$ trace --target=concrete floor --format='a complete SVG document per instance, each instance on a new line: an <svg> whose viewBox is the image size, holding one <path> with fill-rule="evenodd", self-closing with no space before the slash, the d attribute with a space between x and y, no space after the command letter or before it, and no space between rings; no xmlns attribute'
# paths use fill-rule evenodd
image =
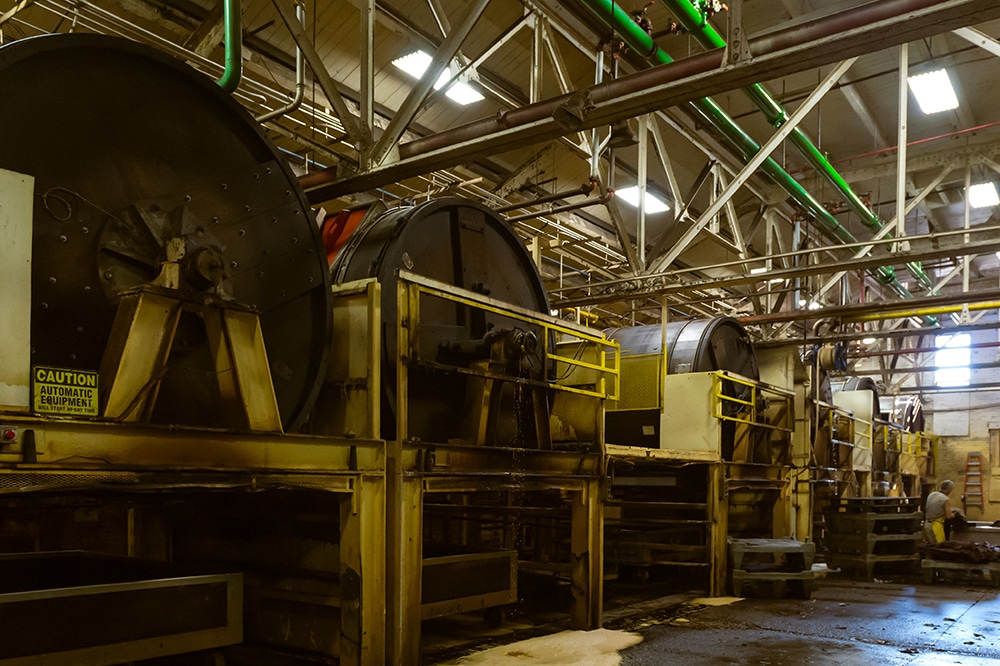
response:
<svg viewBox="0 0 1000 666"><path fill-rule="evenodd" d="M645 640L622 651L622 666L748 664L773 666L809 664L826 664L870 666L959 664L974 666L1000 662L1000 592L983 581L952 581L934 585L862 582L830 576L818 582L811 600L775 598L749 598L722 606L685 605L641 618L624 619L612 623L612 628L639 632Z"/></svg>

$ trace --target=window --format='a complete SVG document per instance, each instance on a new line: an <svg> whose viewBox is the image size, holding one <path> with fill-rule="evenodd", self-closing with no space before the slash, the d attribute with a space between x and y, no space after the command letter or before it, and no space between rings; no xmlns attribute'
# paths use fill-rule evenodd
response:
<svg viewBox="0 0 1000 666"><path fill-rule="evenodd" d="M970 371L969 367L970 359L970 334L940 335L936 337L935 367L939 368L935 372L935 386L968 386L970 379Z"/></svg>

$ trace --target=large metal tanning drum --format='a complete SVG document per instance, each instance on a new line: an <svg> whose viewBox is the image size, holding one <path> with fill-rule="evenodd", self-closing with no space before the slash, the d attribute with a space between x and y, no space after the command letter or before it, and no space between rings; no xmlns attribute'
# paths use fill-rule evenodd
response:
<svg viewBox="0 0 1000 666"><path fill-rule="evenodd" d="M458 198L440 198L415 206L392 209L367 221L356 231L331 268L335 283L373 277L382 283L384 370L391 381L384 382L383 437L394 433L394 371L397 360L397 306L396 277L398 270L412 273L487 296L499 302L546 314L550 309L542 280L522 240L505 220L484 205ZM490 336L504 330L516 335L511 322L502 316L440 300L421 304L420 346L422 359L466 366L488 351ZM414 366L410 372L410 431L426 440L445 441L459 436L454 427L462 421L467 399L467 377ZM537 349L522 361L535 379L544 375L543 340L537 340ZM515 428L534 421L533 407L522 411L509 404L502 410L514 416L505 422ZM497 440L510 441L515 434L500 432Z"/></svg>
<svg viewBox="0 0 1000 666"><path fill-rule="evenodd" d="M98 370L122 291L149 283L158 275L171 243L183 245L182 282L187 299L209 297L258 310L280 415L286 429L293 429L304 419L323 376L329 325L329 279L318 230L297 181L257 123L209 78L155 50L124 40L96 35L61 35L23 39L0 48L0 167L35 177L32 267L32 364ZM218 427L218 390L204 326L192 312L180 320L152 419L159 423Z"/></svg>

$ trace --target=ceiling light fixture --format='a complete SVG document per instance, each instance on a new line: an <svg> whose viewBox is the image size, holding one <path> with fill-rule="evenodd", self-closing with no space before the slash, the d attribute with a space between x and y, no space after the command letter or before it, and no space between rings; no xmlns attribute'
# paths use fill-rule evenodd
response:
<svg viewBox="0 0 1000 666"><path fill-rule="evenodd" d="M668 211L670 206L665 202L646 190L644 200L645 212L652 214ZM638 186L632 186L621 189L615 191L615 196L619 198L626 203L637 208L639 204L639 190Z"/></svg>
<svg viewBox="0 0 1000 666"><path fill-rule="evenodd" d="M755 275L762 274L768 272L769 269L766 267L756 267L758 268L754 268L750 269L750 274Z"/></svg>
<svg viewBox="0 0 1000 666"><path fill-rule="evenodd" d="M393 65L415 79L420 79L430 66L432 59L431 55L421 49L391 61ZM446 96L461 105L466 105L486 99L463 80L457 80L451 84L445 92ZM442 72L434 86L436 91L448 84L452 77L452 64Z"/></svg>
<svg viewBox="0 0 1000 666"><path fill-rule="evenodd" d="M968 195L971 207L978 208L990 207L1000 205L1000 198L998 195L994 182L985 182L973 185L969 188Z"/></svg>
<svg viewBox="0 0 1000 666"><path fill-rule="evenodd" d="M874 344L876 342L876 338L872 337L867 337L862 339L862 343L866 345Z"/></svg>
<svg viewBox="0 0 1000 666"><path fill-rule="evenodd" d="M926 114L932 114L957 108L959 103L946 69L941 69L908 77L908 84L922 111Z"/></svg>

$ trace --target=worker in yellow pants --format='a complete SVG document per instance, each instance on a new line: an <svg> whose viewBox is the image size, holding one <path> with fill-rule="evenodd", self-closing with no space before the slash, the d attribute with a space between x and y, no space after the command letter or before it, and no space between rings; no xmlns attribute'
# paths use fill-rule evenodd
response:
<svg viewBox="0 0 1000 666"><path fill-rule="evenodd" d="M951 505L950 495L954 489L954 483L950 480L946 480L941 483L939 491L931 492L926 501L924 515L924 539L931 543L940 543L945 541L945 521L953 516L962 514L960 509Z"/></svg>

